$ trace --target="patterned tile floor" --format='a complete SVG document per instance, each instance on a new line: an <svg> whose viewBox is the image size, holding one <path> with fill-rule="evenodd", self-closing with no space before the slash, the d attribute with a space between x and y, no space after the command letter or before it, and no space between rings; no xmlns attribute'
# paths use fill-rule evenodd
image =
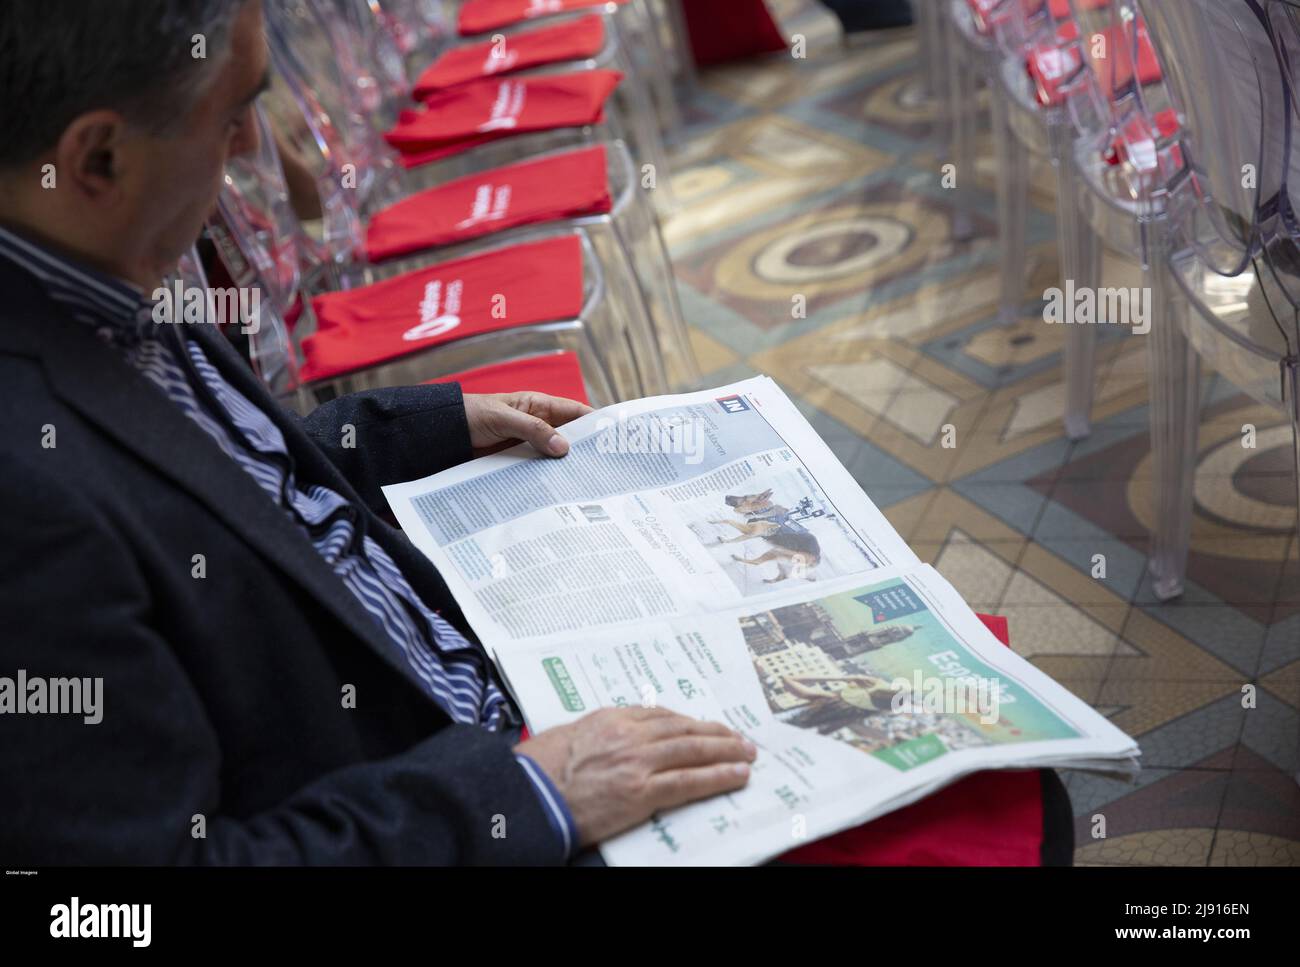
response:
<svg viewBox="0 0 1300 967"><path fill-rule="evenodd" d="M1188 592L1177 603L1157 603L1144 571L1151 488L1143 341L1118 332L1101 345L1093 433L1077 443L1063 436L1060 328L1043 325L1038 296L1055 281L1054 192L1049 172L1035 173L1023 318L1007 326L996 319L998 249L987 142L974 185L957 192L941 188L931 106L919 88L914 31L902 28L843 44L835 21L811 0L770 1L787 35L804 34L807 57L778 56L707 72L692 102L672 182L685 208L665 225L684 304L708 385L765 372L778 379L897 528L980 610L1008 616L1015 648L1140 740L1145 768L1134 783L1082 773L1065 773L1077 817L1077 864L1300 865L1300 788L1296 782L1300 695L1300 582L1288 426L1212 373L1206 379ZM1132 266L1108 257L1104 285L1132 284ZM1254 451L1238 445L1243 422L1259 427ZM951 230L955 217L969 218L973 232L959 242ZM940 445L944 425L956 427L956 447ZM1106 577L1091 576L1095 554L1105 555ZM1255 686L1254 708L1242 707L1245 685ZM1105 816L1106 837L1093 837L1097 816Z"/></svg>

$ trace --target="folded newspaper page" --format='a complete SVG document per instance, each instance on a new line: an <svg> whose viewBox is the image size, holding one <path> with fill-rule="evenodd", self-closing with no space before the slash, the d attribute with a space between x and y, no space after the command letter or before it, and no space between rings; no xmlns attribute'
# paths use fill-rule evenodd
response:
<svg viewBox="0 0 1300 967"><path fill-rule="evenodd" d="M760 377L714 390L624 403L591 414L563 428L572 448L564 460L543 459L525 445L384 491L406 535L437 565L536 733L605 706L656 705L730 725L752 740L760 752L745 790L668 812L600 847L607 862L616 865L752 864L906 805L971 771L1052 766L1130 769L1139 750L1131 738L994 638L950 585L915 556L774 381Z"/></svg>

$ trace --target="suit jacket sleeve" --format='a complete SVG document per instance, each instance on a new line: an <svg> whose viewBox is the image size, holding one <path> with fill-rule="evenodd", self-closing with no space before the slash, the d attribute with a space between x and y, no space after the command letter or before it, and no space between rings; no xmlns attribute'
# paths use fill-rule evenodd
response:
<svg viewBox="0 0 1300 967"><path fill-rule="evenodd" d="M304 420L305 429L373 510L383 513L386 507L380 487L426 476L469 460L473 456L460 385L452 383L371 390L345 396L321 405Z"/></svg>
<svg viewBox="0 0 1300 967"><path fill-rule="evenodd" d="M159 607L125 543L108 520L76 492L27 466L11 466L0 478L0 575L0 611L7 625L0 637L0 676L102 678L101 721L89 725L82 714L0 714L0 779L5 815L0 825L0 866L19 867L59 864L556 864L566 859L533 787L504 737L477 727L451 725L391 757L349 765L324 774L261 815L237 817L222 814L222 748L198 690L172 648L148 622ZM206 836L193 835L201 816Z"/></svg>

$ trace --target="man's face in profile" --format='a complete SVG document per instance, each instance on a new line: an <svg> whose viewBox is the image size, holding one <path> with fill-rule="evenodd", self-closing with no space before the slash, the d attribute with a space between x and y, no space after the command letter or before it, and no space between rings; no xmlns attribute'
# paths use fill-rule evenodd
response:
<svg viewBox="0 0 1300 967"><path fill-rule="evenodd" d="M259 145L252 105L266 84L268 56L263 27L262 0L247 0L234 23L228 55L187 117L172 130L161 134L142 131L122 144L119 221L119 230L144 242L136 265L124 267L123 275L150 291L194 243L216 202L222 182L224 164L230 157L255 151Z"/></svg>

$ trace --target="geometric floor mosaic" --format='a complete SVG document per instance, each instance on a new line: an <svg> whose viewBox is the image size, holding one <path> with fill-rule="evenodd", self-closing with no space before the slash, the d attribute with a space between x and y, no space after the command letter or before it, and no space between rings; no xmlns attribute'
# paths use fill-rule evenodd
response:
<svg viewBox="0 0 1300 967"><path fill-rule="evenodd" d="M689 107L687 132L676 150L673 186L686 209L664 224L685 309L708 385L765 372L778 380L919 555L935 565L978 610L1008 616L1013 647L1138 739L1144 768L1134 782L1063 772L1076 813L1078 865L1300 865L1300 787L1296 783L1300 696L1300 583L1289 426L1213 373L1205 375L1193 542L1186 594L1163 604L1152 595L1144 565L1152 492L1143 340L1118 332L1100 345L1092 435L1073 443L1062 432L1061 328L1042 323L1040 294L1056 280L1052 181L1043 171L1035 174L1023 317L1010 325L996 318L998 246L987 143L974 183L952 192L941 187L934 107L920 92L914 35L910 27L843 42L834 20L809 0L769 1L786 34L806 37L806 57L778 56L705 72ZM1107 257L1103 285L1132 285L1132 266ZM1259 428L1254 450L1239 445L1244 422ZM1106 817L1106 838L1092 836L1097 815ZM1104 558L1105 576L1094 577L1096 555ZM956 446L943 446L947 426Z"/></svg>

